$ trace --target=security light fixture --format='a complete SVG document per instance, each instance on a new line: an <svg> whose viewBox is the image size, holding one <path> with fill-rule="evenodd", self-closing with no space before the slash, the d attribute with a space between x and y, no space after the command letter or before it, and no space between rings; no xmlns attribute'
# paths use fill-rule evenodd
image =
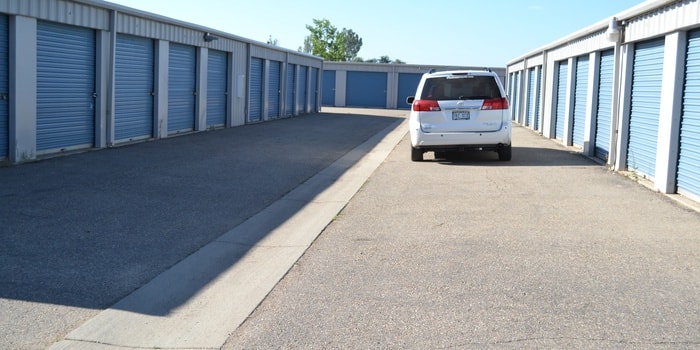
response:
<svg viewBox="0 0 700 350"><path fill-rule="evenodd" d="M208 32L205 32L203 38L205 42L211 42L215 40L218 40L219 38L213 35Z"/></svg>
<svg viewBox="0 0 700 350"><path fill-rule="evenodd" d="M621 31L620 24L616 17L612 17L614 18L611 18L610 23L606 32L606 37L608 41L615 42L619 42L621 38Z"/></svg>

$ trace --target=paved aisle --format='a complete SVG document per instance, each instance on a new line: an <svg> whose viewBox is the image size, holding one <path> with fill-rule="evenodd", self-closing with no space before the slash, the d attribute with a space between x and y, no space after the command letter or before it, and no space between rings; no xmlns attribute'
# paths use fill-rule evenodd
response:
<svg viewBox="0 0 700 350"><path fill-rule="evenodd" d="M519 348L685 348L700 347L700 215L674 202L520 127L514 129L513 162L499 163L495 154L474 154L454 162L410 162L407 136L248 320L229 339L224 349L327 348L478 348L504 345Z"/></svg>
<svg viewBox="0 0 700 350"><path fill-rule="evenodd" d="M58 158L0 169L0 316L0 349L44 349L71 334L69 338L88 348L94 348L99 341L119 346L166 347L186 348L195 342L197 348L207 347L211 339L221 339L216 347L221 346L235 325L223 323L224 334L216 338L206 324L236 318L238 314L220 312L220 318L204 314L205 306L230 311L230 304L217 308L216 297L222 297L240 311L261 295L246 295L241 289L227 294L213 287L230 275L223 272L231 268L255 275L257 271L242 268L244 257L250 258L249 250L267 237L264 232L241 237L227 233L263 211L279 210L268 224L292 221L299 214L293 205L273 205L325 169L326 179L305 188L296 204L320 194L379 141L402 122L406 111L388 111L377 114L370 110L327 112L241 127L194 134ZM114 312L125 317L91 329L80 326L99 315L113 316ZM269 250L292 258L291 251L304 245L296 241L294 247ZM131 321L131 334L117 321ZM175 327L183 324L190 328L186 334ZM275 281L258 274L258 281ZM197 334L198 326L207 331Z"/></svg>

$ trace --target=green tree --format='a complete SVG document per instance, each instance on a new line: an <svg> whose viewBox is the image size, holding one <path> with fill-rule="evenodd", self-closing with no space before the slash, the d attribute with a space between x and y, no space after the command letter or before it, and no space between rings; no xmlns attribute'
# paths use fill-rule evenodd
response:
<svg viewBox="0 0 700 350"><path fill-rule="evenodd" d="M362 46L363 42L359 35L350 29L343 28L343 29L340 33L340 35L343 39L345 46L345 54L344 61L350 61L356 57Z"/></svg>
<svg viewBox="0 0 700 350"><path fill-rule="evenodd" d="M306 28L310 31L310 35L305 37L303 46L300 51L318 56L330 61L349 61L356 57L362 45L362 40L354 31L344 28L340 31L326 19L313 19L314 25L307 25Z"/></svg>
<svg viewBox="0 0 700 350"><path fill-rule="evenodd" d="M385 55L377 59L377 58L368 59L363 62L373 63L394 64L405 64L405 62L399 59L394 59L392 62L392 60L389 56Z"/></svg>

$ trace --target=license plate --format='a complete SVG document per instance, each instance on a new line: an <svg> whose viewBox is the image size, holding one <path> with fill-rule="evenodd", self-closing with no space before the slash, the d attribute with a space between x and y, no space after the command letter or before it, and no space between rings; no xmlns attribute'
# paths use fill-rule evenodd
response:
<svg viewBox="0 0 700 350"><path fill-rule="evenodd" d="M470 112L468 111L453 111L452 114L452 120L469 120L470 118Z"/></svg>

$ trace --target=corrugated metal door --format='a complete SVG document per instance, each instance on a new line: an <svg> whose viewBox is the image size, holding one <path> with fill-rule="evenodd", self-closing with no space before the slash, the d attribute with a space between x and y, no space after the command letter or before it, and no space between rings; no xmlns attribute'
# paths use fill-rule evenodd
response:
<svg viewBox="0 0 700 350"><path fill-rule="evenodd" d="M566 116L567 81L568 79L568 61L560 61L558 67L558 75L557 98L555 121L555 139L562 139L564 134L564 127Z"/></svg>
<svg viewBox="0 0 700 350"><path fill-rule="evenodd" d="M298 72L299 78L298 76L298 81L297 106L299 113L307 113L307 78L308 66L299 66Z"/></svg>
<svg viewBox="0 0 700 350"><path fill-rule="evenodd" d="M268 107L267 112L267 117L274 118L279 116L280 105L281 73L281 62L275 61L270 61L269 64L268 78L267 83L268 81L267 95L268 93L267 104Z"/></svg>
<svg viewBox="0 0 700 350"><path fill-rule="evenodd" d="M612 111L612 107L614 56L614 50L609 50L602 53L600 57L599 68L598 104L596 114L596 121L595 144L594 156L600 159L607 161L610 145L610 138Z"/></svg>
<svg viewBox="0 0 700 350"><path fill-rule="evenodd" d="M154 79L154 45L151 39L121 34L117 34L115 62L115 105L114 136L116 142L152 137L153 133L153 115L154 107L153 103Z"/></svg>
<svg viewBox="0 0 700 350"><path fill-rule="evenodd" d="M249 103L248 120L252 122L262 120L262 111L263 89L263 60L259 58L252 58L250 66L250 76L249 99Z"/></svg>
<svg viewBox="0 0 700 350"><path fill-rule="evenodd" d="M686 73L683 100L683 107L680 132L680 150L677 177L678 193L689 195L700 201L700 30L688 33L688 41L686 63Z"/></svg>
<svg viewBox="0 0 700 350"><path fill-rule="evenodd" d="M222 51L214 50L209 50L207 62L207 112L206 119L207 127L211 127L224 126L226 121L227 101L228 66L227 53Z"/></svg>
<svg viewBox="0 0 700 350"><path fill-rule="evenodd" d="M95 32L90 29L40 21L37 25L37 151L62 150L90 147L94 144L95 122Z"/></svg>
<svg viewBox="0 0 700 350"><path fill-rule="evenodd" d="M540 69L537 70L536 87L536 96L534 110L534 119L533 130L539 130L540 118L540 113L541 95L542 97L541 91L542 87L541 83L542 73L542 68L540 65Z"/></svg>
<svg viewBox="0 0 700 350"><path fill-rule="evenodd" d="M315 112L319 110L318 101L318 75L319 69L311 67L310 76L310 83L309 81L310 89L310 103L312 110L311 112Z"/></svg>
<svg viewBox="0 0 700 350"><path fill-rule="evenodd" d="M322 89L323 93L322 100L322 106L335 106L335 91L336 75L336 71L328 70L323 70L323 85Z"/></svg>
<svg viewBox="0 0 700 350"><path fill-rule="evenodd" d="M171 42L169 52L168 121L168 132L171 133L185 132L194 130L195 120L196 86L196 52L195 47L172 43Z"/></svg>
<svg viewBox="0 0 700 350"><path fill-rule="evenodd" d="M295 107L294 101L295 91L295 85L296 81L295 76L295 65L288 63L287 65L286 80L285 107L284 116L290 116L294 115Z"/></svg>
<svg viewBox="0 0 700 350"><path fill-rule="evenodd" d="M387 73L379 72L365 72L347 71L346 100L346 105L350 107L375 107L386 108Z"/></svg>
<svg viewBox="0 0 700 350"><path fill-rule="evenodd" d="M7 157L9 152L9 67L9 36L8 17L4 15L0 15L0 158Z"/></svg>
<svg viewBox="0 0 700 350"><path fill-rule="evenodd" d="M585 123L587 104L588 79L589 67L589 56L582 56L577 59L576 65L575 82L573 126L573 145L583 148L585 127Z"/></svg>
<svg viewBox="0 0 700 350"><path fill-rule="evenodd" d="M663 70L664 38L637 44L634 51L634 65L633 69L629 130L629 140L627 158L627 167L643 175L653 178L655 174L656 156L661 93Z"/></svg>
<svg viewBox="0 0 700 350"><path fill-rule="evenodd" d="M528 86L526 114L527 116L525 123L526 127L534 124L534 116L536 100L536 81L535 68L530 68L528 71Z"/></svg>
<svg viewBox="0 0 700 350"><path fill-rule="evenodd" d="M398 87L397 108L402 109L410 109L411 105L406 102L406 99L410 96L415 96L417 91L417 87L421 79L422 74L414 73L399 73L398 80Z"/></svg>

